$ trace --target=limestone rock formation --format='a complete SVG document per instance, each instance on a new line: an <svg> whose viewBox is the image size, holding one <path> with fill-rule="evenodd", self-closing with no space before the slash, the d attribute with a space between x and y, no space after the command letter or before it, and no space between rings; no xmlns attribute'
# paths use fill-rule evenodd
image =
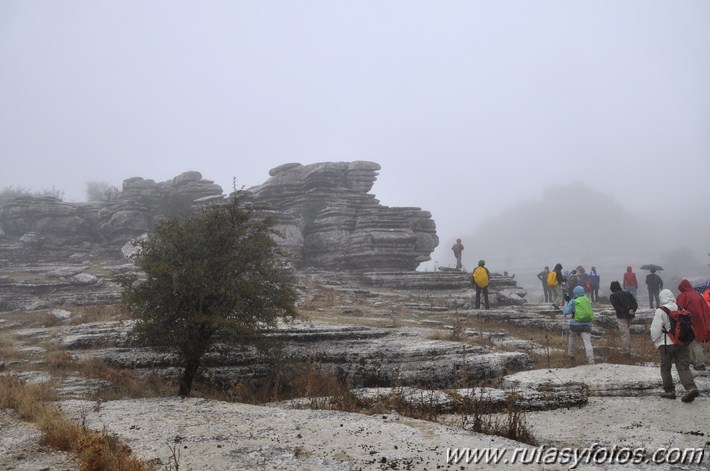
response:
<svg viewBox="0 0 710 471"><path fill-rule="evenodd" d="M415 270L420 263L430 259L430 254L438 244L435 224L429 212L409 207L394 208L383 206L369 193L380 170L379 164L365 161L329 162L306 165L294 163L282 165L270 171L271 178L262 185L247 190L248 198L258 208L267 208L275 212L284 236L282 245L290 251L297 264L306 267L353 270Z"/></svg>
<svg viewBox="0 0 710 471"><path fill-rule="evenodd" d="M17 238L27 247L57 247L82 244L87 242L96 244L120 246L132 238L151 230L157 221L163 218L184 215L207 199L214 198L222 200L222 188L212 181L203 179L199 172L189 171L165 182L158 183L138 177L125 180L121 191L111 201L100 203L66 203L56 198L43 196L29 196L12 199L0 207L0 229L6 237Z"/></svg>
<svg viewBox="0 0 710 471"><path fill-rule="evenodd" d="M438 243L435 224L429 212L409 207L394 208L384 206L369 192L376 180L380 166L375 162L356 161L352 162L329 162L305 165L295 163L285 164L271 170L269 179L263 184L240 193L257 211L259 217L271 216L277 221L278 243L289 254L294 267L313 267L336 270L415 270L421 262L427 261ZM221 187L195 171L189 171L163 182L136 177L124 180L122 189L108 201L70 204L51 197L22 197L11 200L0 207L0 233L11 240L18 240L26 248L75 246L87 243L105 247L119 248L131 239L150 232L161 219L182 216L201 207L225 202Z"/></svg>
<svg viewBox="0 0 710 471"><path fill-rule="evenodd" d="M8 237L19 237L22 243L29 247L50 246L55 246L67 244L76 244L86 241L93 241L96 235L94 229L91 214L87 214L80 210L78 205L66 203L54 197L21 197L9 201L0 207L0 226Z"/></svg>

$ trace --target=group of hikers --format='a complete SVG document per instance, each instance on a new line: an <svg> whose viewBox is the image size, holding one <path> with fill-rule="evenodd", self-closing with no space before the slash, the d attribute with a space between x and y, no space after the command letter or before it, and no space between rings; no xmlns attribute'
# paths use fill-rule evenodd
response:
<svg viewBox="0 0 710 471"><path fill-rule="evenodd" d="M671 290L663 288L663 284L654 267L646 278L646 283L649 288L649 305L656 308L650 330L651 339L658 350L663 391L661 397L675 400L676 394L670 368L675 364L681 384L686 389L681 401L692 402L699 394L689 367L699 371L706 369L703 348L703 343L710 340L710 283L694 287L687 279L683 279L678 286L679 293L677 300ZM594 363L594 352L591 344L592 322L594 318L590 296L598 296L599 279L594 266L588 275L581 266L564 277L561 264L557 264L554 270L547 274L547 284L551 289L550 300L556 308L562 295L566 302L562 308L563 315L571 317L569 325L568 355L570 363L574 366L577 336L581 338L589 365ZM622 282L611 281L609 300L615 311L623 350L626 355L631 356L630 327L639 306L636 298L638 283L630 265L624 274ZM563 295L562 285L566 282L569 291ZM537 276L543 280L545 270ZM596 290L591 286L596 283Z"/></svg>
<svg viewBox="0 0 710 471"><path fill-rule="evenodd" d="M679 294L676 298L671 290L665 288L656 268L652 267L645 280L648 289L649 307L655 310L650 329L650 336L659 353L661 378L663 391L661 397L675 400L676 393L671 372L672 365L675 364L679 379L686 392L680 397L683 402L692 402L699 394L690 368L700 371L706 369L703 344L710 341L710 281L694 287L687 279L683 279L678 286ZM557 263L552 271L547 265L536 277L542 282L545 302L550 303L566 317L570 315L567 353L570 365L574 365L578 337L582 340L588 364L594 364L594 353L591 341L593 313L592 303L599 302L599 290L601 279L594 265L588 273L581 264L569 272L564 272L561 264ZM631 358L631 344L630 327L639 307L637 299L638 282L632 267L628 266L621 281L611 281L609 301L615 310L623 352ZM485 308L489 309L488 296L488 285L491 277L484 260L479 260L478 266L472 271L472 282L476 290L475 308L480 309L482 295ZM457 269L461 269L462 240L457 238L457 242L452 248L457 260Z"/></svg>
<svg viewBox="0 0 710 471"><path fill-rule="evenodd" d="M548 265L536 276L542 283L545 302L551 302L556 309L559 309L564 301L566 296L572 298L575 287L581 287L588 296L591 302L598 302L599 298L600 277L596 271L596 267L592 266L588 274L584 267L580 265L568 273L562 271L562 265L558 263L551 272Z"/></svg>
<svg viewBox="0 0 710 471"><path fill-rule="evenodd" d="M562 267L559 263L551 273L547 265L537 276L541 282L543 288L544 302L550 302L558 309L565 295L571 297L575 287L581 286L592 302L599 302L600 277L595 267L591 266L591 271L587 274L584 267L580 265L569 273L562 271ZM650 271L645 280L648 291L649 301L649 307L654 308L660 305L659 295L663 287L663 281L657 273L657 268L651 266ZM639 284L631 266L627 266L626 271L623 276L621 288L629 292L636 298ZM555 289L556 285L561 289ZM552 272L556 274L551 276Z"/></svg>

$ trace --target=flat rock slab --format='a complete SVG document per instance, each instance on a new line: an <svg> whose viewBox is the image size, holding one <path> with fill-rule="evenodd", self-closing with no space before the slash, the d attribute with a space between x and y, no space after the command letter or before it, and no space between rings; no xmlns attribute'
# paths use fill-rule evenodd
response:
<svg viewBox="0 0 710 471"><path fill-rule="evenodd" d="M592 365L583 365L572 368L541 369L519 372L505 377L502 382L502 388L539 389L549 387L558 387L568 384L579 384L588 387L588 396L639 396L658 395L661 391L661 380L658 366L643 366L599 363ZM695 373L695 382L702 394L710 392L709 372ZM673 367L672 372L679 394L683 389L679 382L676 371Z"/></svg>
<svg viewBox="0 0 710 471"><path fill-rule="evenodd" d="M610 447L641 447L652 452L661 447L703 448L710 436L710 398L702 395L692 403L684 404L678 399L672 400L655 397L590 397L586 407L572 412L561 409L527 413L527 422L534 436L542 443L563 447L567 446L588 447L595 443ZM667 464L651 465L647 469L666 470L708 469L708 464L704 463L700 466L683 466L671 467ZM628 465L617 469L646 469L639 466Z"/></svg>
<svg viewBox="0 0 710 471"><path fill-rule="evenodd" d="M180 452L180 468L196 471L260 469L334 471L381 469L446 469L446 447L527 447L519 443L499 437L473 433L429 422L411 419L394 414L372 416L323 410L291 410L200 399L160 398L156 399L122 400L102 403L97 413L95 401L63 401L60 406L66 415L80 421L84 415L87 427L119 436L140 459L158 460L165 465L171 463L171 446ZM527 469L500 465L491 467L495 469Z"/></svg>
<svg viewBox="0 0 710 471"><path fill-rule="evenodd" d="M141 459L170 465L174 450L179 453L179 467L195 471L263 469L321 471L396 469L418 470L455 469L569 470L571 464L533 462L529 464L501 462L496 464L446 464L446 454L449 447L505 450L508 457L517 449L531 453L542 450L500 437L483 435L451 427L390 414L372 416L324 410L296 410L231 403L201 399L155 398L104 402L98 409L92 401L64 401L59 404L67 417L84 421L89 428L117 435ZM639 447L651 453L660 447L703 448L710 425L710 400L701 396L692 405L658 398L591 398L588 405L580 409L528 412L526 422L538 440L546 446L571 447L580 452L596 443L608 447ZM707 465L671 467L649 463L635 465L582 464L574 468L582 471L640 469L657 471L661 469L688 470L708 469Z"/></svg>

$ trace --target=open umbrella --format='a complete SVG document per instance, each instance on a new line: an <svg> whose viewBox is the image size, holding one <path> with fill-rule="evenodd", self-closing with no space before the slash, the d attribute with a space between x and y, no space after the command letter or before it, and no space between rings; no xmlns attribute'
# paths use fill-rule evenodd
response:
<svg viewBox="0 0 710 471"><path fill-rule="evenodd" d="M655 264L645 264L640 267L640 269L645 270L654 270L659 271L663 270L663 267L660 266Z"/></svg>

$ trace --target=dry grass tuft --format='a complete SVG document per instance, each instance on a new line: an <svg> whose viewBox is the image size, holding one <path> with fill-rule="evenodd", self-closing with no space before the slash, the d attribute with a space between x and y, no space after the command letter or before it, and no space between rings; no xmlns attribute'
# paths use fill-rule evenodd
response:
<svg viewBox="0 0 710 471"><path fill-rule="evenodd" d="M123 398L140 398L172 396L175 392L176 386L171 381L154 373L144 377L138 377L129 370L119 368L109 365L102 360L95 358L75 363L75 368L84 377L108 381L113 387L99 391L91 400L111 400Z"/></svg>
<svg viewBox="0 0 710 471"><path fill-rule="evenodd" d="M81 462L80 471L106 471L110 470L133 471L145 471L151 468L132 456L130 448L120 442L116 436L106 434L106 433L99 434L91 433L81 437L76 445L75 450L77 452Z"/></svg>
<svg viewBox="0 0 710 471"><path fill-rule="evenodd" d="M105 433L99 433L88 430L81 424L63 418L59 409L51 404L52 396L50 389L45 385L31 385L9 376L0 376L0 409L14 409L21 418L37 425L43 435L43 442L59 450L76 452L80 458L80 471L150 471L151 468L133 457L129 448Z"/></svg>
<svg viewBox="0 0 710 471"><path fill-rule="evenodd" d="M461 397L459 406L461 417L461 428L483 434L500 436L535 446L540 445L527 426L525 411L521 408L516 393L512 392L509 396L506 405L506 412L502 414L495 414L491 401L482 394Z"/></svg>
<svg viewBox="0 0 710 471"><path fill-rule="evenodd" d="M120 304L108 305L99 303L94 305L78 307L70 319L70 323L74 325L95 322L103 322L117 320L127 320L131 318L129 313L122 308Z"/></svg>

